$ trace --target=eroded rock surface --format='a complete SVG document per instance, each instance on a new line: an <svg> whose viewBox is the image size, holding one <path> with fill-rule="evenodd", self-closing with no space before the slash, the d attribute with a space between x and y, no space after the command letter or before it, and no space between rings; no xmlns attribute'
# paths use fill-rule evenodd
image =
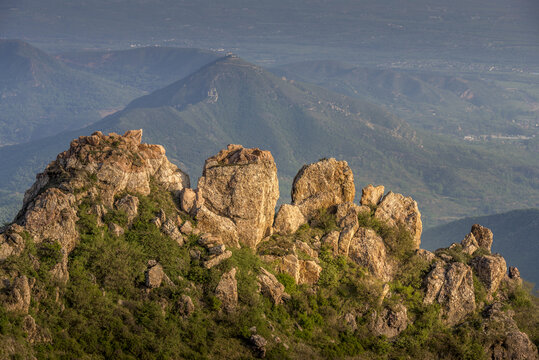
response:
<svg viewBox="0 0 539 360"><path fill-rule="evenodd" d="M368 206L374 206L378 205L384 194L385 189L383 185L377 186L376 187L371 184L370 184L362 189L361 205Z"/></svg>
<svg viewBox="0 0 539 360"><path fill-rule="evenodd" d="M424 299L424 304L430 304L436 301L442 305L441 313L443 320L447 325L452 326L461 322L468 314L473 312L476 306L475 299L472 270L468 265L457 262L447 263L442 261L438 261L425 280L425 285L426 291Z"/></svg>
<svg viewBox="0 0 539 360"><path fill-rule="evenodd" d="M295 177L292 188L292 204L298 206L303 214L308 218L313 217L320 209L324 209L339 204L347 202L353 202L355 194L355 188L352 171L346 161L338 161L333 158L321 160L315 163L303 166Z"/></svg>
<svg viewBox="0 0 539 360"><path fill-rule="evenodd" d="M373 229L359 228L351 242L348 255L351 259L359 265L363 266L373 275L383 281L388 281L391 279L392 271L392 267L387 256L384 243L381 237L377 235Z"/></svg>
<svg viewBox="0 0 539 360"><path fill-rule="evenodd" d="M388 338L392 338L397 336L407 328L408 323L407 308L401 304L398 304L391 308L384 308L379 314L375 312L372 314L372 318L370 326L372 332L378 336L384 335Z"/></svg>
<svg viewBox="0 0 539 360"><path fill-rule="evenodd" d="M505 259L499 255L486 255L474 258L471 262L471 265L478 277L484 285L487 291L488 295L491 295L498 290L499 287L507 272L507 267Z"/></svg>
<svg viewBox="0 0 539 360"><path fill-rule="evenodd" d="M491 251L491 247L493 242L493 234L491 230L478 224L474 224L471 229L471 232L474 236L479 246L480 247L489 251Z"/></svg>
<svg viewBox="0 0 539 360"><path fill-rule="evenodd" d="M307 220L301 212L299 207L294 205L287 204L283 204L279 209L275 218L273 227L275 232L281 235L289 235L295 233L301 225L305 224Z"/></svg>
<svg viewBox="0 0 539 360"><path fill-rule="evenodd" d="M236 237L242 245L253 248L265 237L271 235L276 203L279 196L277 173L275 162L270 152L257 149L247 149L239 145L229 145L226 149L222 150L216 155L206 160L202 176L198 183L198 189L201 193L205 203L197 213L198 227L204 232L208 232L228 238Z"/></svg>
<svg viewBox="0 0 539 360"><path fill-rule="evenodd" d="M235 310L237 306L238 302L237 281L235 277L237 269L235 267L228 272L223 274L215 290L215 295L220 301L221 299L222 307L226 312L231 312Z"/></svg>
<svg viewBox="0 0 539 360"><path fill-rule="evenodd" d="M390 226L403 226L411 234L416 249L419 248L421 241L422 226L421 217L417 204L411 197L405 197L400 194L390 192L386 194L379 204L375 212L375 218L386 223Z"/></svg>
<svg viewBox="0 0 539 360"><path fill-rule="evenodd" d="M260 292L266 296L270 297L274 304L278 305L282 303L283 295L285 291L285 287L278 281L276 277L265 269L260 267L260 273L258 276L258 280L260 287Z"/></svg>

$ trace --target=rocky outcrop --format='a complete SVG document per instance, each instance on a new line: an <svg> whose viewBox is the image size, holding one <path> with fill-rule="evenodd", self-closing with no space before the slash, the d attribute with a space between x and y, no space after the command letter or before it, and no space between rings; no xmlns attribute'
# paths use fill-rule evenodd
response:
<svg viewBox="0 0 539 360"><path fill-rule="evenodd" d="M307 284L314 285L318 280L322 271L322 267L312 260L300 260L295 254L290 254L285 256L277 258L277 263L276 268L278 272L288 274L294 279L297 284Z"/></svg>
<svg viewBox="0 0 539 360"><path fill-rule="evenodd" d="M279 209L275 218L273 227L275 233L282 235L289 235L295 233L301 225L305 224L307 221L303 214L298 206L287 204L283 204Z"/></svg>
<svg viewBox="0 0 539 360"><path fill-rule="evenodd" d="M374 206L378 205L384 194L385 189L383 185L378 186L374 187L371 183L369 185L362 189L361 205L368 206Z"/></svg>
<svg viewBox="0 0 539 360"><path fill-rule="evenodd" d="M276 203L279 195L277 171L274 160L270 152L257 149L247 149L239 145L229 145L226 149L222 150L216 155L206 160L202 176L198 183L198 190L203 198L204 203L197 212L198 227L204 232L220 235L225 239L236 238L242 245L253 248L266 236L271 235ZM233 240L226 244L232 246Z"/></svg>
<svg viewBox="0 0 539 360"><path fill-rule="evenodd" d="M98 131L90 136L82 136L72 141L68 150L58 155L56 160L50 163L43 173L39 174L35 183L25 194L22 209L17 216L16 223L22 226L32 237L36 244L45 240L58 241L62 247L63 261L52 269L52 274L62 281L68 281L67 257L80 239L76 224L78 220L77 208L84 197L95 203L91 210L96 215L99 224L107 208L115 207L126 212L129 222L137 215L138 198L128 195L114 203L116 195L126 192L146 195L150 194L150 183L152 179L159 185L168 190L177 192L190 185L188 176L167 160L163 146L140 144L142 130L127 131L123 136L113 133L107 136Z"/></svg>
<svg viewBox="0 0 539 360"><path fill-rule="evenodd" d="M128 225L132 225L131 224L134 218L138 215L138 211L139 199L135 196L127 195L122 198L117 200L114 205L116 209L124 212L127 217Z"/></svg>
<svg viewBox="0 0 539 360"><path fill-rule="evenodd" d="M258 281L261 293L270 298L275 305L278 305L282 303L283 296L285 293L285 287L278 281L276 277L265 269L260 267L260 273L258 276Z"/></svg>
<svg viewBox="0 0 539 360"><path fill-rule="evenodd" d="M471 229L471 232L474 236L480 248L487 249L485 250L491 251L491 247L493 242L493 234L491 230L478 224L474 224Z"/></svg>
<svg viewBox="0 0 539 360"><path fill-rule="evenodd" d="M467 254L472 255L478 248L479 250L479 246L477 242L473 233L469 233L469 234L465 236L465 238L461 241L462 251Z"/></svg>
<svg viewBox="0 0 539 360"><path fill-rule="evenodd" d="M12 224L6 228L3 233L0 234L0 263L4 261L11 256L17 256L22 253L25 247L25 242L21 234L24 230L22 227L16 224Z"/></svg>
<svg viewBox="0 0 539 360"><path fill-rule="evenodd" d="M394 338L407 328L408 323L407 308L401 304L397 304L396 306L389 308L385 308L379 313L373 312L370 325L371 331L377 336L385 336L388 338Z"/></svg>
<svg viewBox="0 0 539 360"><path fill-rule="evenodd" d="M471 265L481 282L483 283L488 294L490 296L497 291L507 272L507 267L505 259L501 256L496 254L497 255L486 255L477 257L471 260Z"/></svg>
<svg viewBox="0 0 539 360"><path fill-rule="evenodd" d="M237 269L235 267L228 272L223 274L215 290L215 296L220 300L222 305L222 309L227 312L232 312L236 309L238 302L237 281L235 277Z"/></svg>
<svg viewBox="0 0 539 360"><path fill-rule="evenodd" d="M476 309L472 270L468 265L457 262L447 263L443 261L438 261L425 280L425 290L424 304L431 304L436 301L442 306L441 313L444 323L450 326L460 323L466 316Z"/></svg>
<svg viewBox="0 0 539 360"><path fill-rule="evenodd" d="M176 305L177 310L180 315L186 317L190 316L195 310L195 307L193 302L190 296L183 294L177 302Z"/></svg>
<svg viewBox="0 0 539 360"><path fill-rule="evenodd" d="M51 337L46 330L36 324L35 319L30 315L26 315L23 320L22 327L26 335L28 340L31 344L42 343L48 343L52 341Z"/></svg>
<svg viewBox="0 0 539 360"><path fill-rule="evenodd" d="M202 234L198 241L199 244L204 247L208 250L208 256L203 262L203 266L207 269L209 269L220 264L222 262L232 256L232 252L230 250L226 250L226 247L223 242L222 238L218 236L214 236L208 233L204 233L206 234Z"/></svg>
<svg viewBox="0 0 539 360"><path fill-rule="evenodd" d="M17 312L28 313L30 305L31 297L31 291L30 284L28 278L24 275L17 277L7 284L7 297L1 300L6 310L12 312Z"/></svg>
<svg viewBox="0 0 539 360"><path fill-rule="evenodd" d="M266 354L266 350L267 340L263 337L262 336L257 334L253 334L250 338L250 341L254 349L255 355L260 358L264 358Z"/></svg>
<svg viewBox="0 0 539 360"><path fill-rule="evenodd" d="M499 303L493 303L484 313L485 318L482 326L482 330L484 335L484 348L488 359L500 360L504 359L525 360L535 360L539 359L537 347L532 343L527 335L519 330L517 324L512 318L512 314L503 310L503 304Z"/></svg>
<svg viewBox="0 0 539 360"><path fill-rule="evenodd" d="M348 255L350 259L359 265L365 267L371 274L385 282L391 279L393 270L386 253L386 249L383 241L381 237L377 235L373 229L359 228L351 242Z"/></svg>
<svg viewBox="0 0 539 360"><path fill-rule="evenodd" d="M404 197L403 195L390 192L386 194L379 204L375 212L375 218L393 227L398 226L403 226L411 235L413 239L415 248L418 249L420 245L421 241L422 226L421 217L417 204L411 197Z"/></svg>
<svg viewBox="0 0 539 360"><path fill-rule="evenodd" d="M332 158L321 160L315 163L303 166L295 177L293 182L292 191L292 204L298 206L301 211L308 219L312 217L321 209L328 208L335 205L347 202L353 202L355 194L355 189L352 172L346 161L338 161Z"/></svg>

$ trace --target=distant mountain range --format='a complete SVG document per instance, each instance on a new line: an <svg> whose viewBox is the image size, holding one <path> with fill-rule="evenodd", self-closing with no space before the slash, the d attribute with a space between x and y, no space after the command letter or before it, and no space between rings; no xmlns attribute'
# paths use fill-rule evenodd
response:
<svg viewBox="0 0 539 360"><path fill-rule="evenodd" d="M96 121L109 114L120 109L133 98L143 95L143 91L127 86L84 72L70 68L42 51L20 40L0 40L0 146L8 144L21 143L52 135L67 129L77 129Z"/></svg>
<svg viewBox="0 0 539 360"><path fill-rule="evenodd" d="M146 47L125 50L109 51L79 51L60 54L56 58L71 67L89 72L96 75L112 80L118 83L149 92L156 90L181 79L199 69L204 65L222 56L215 52L206 50L186 48L154 47Z"/></svg>
<svg viewBox="0 0 539 360"><path fill-rule="evenodd" d="M518 264L519 269L523 278L539 285L539 274L537 260L539 253L539 208L513 211L494 215L469 217L428 229L423 233L422 246L429 250L446 247L455 242L460 242L469 231L472 225L478 223L491 229L494 235L493 251L502 253L510 265Z"/></svg>
<svg viewBox="0 0 539 360"><path fill-rule="evenodd" d="M39 170L73 138L98 130L123 132L128 129L144 128L144 141L163 143L167 149L169 159L178 163L196 180L200 174L204 159L229 143L239 143L250 147L255 146L272 151L278 165L282 195L288 193L293 177L303 164L315 161L322 157L334 157L348 160L354 171L357 186L384 183L393 190L413 196L420 204L426 226L476 213L493 213L521 207L533 207L539 202L539 189L535 180L539 177L539 168L537 161L489 152L477 147L464 145L432 134L414 130L406 123L380 107L369 102L334 93L319 87L295 81L285 80L273 75L261 68L233 56L227 56L210 63L191 75L151 94L135 100L124 109L85 129L63 134L26 145L0 148L0 157L5 165L0 169L1 188L21 192L30 184L32 174Z"/></svg>

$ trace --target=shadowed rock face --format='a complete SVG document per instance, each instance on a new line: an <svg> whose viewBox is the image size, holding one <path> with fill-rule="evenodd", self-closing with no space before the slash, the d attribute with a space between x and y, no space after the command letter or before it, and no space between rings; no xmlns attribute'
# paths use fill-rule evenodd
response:
<svg viewBox="0 0 539 360"><path fill-rule="evenodd" d="M355 188L352 171L346 161L338 161L333 158L321 160L315 163L303 166L295 177L292 188L292 204L298 206L303 214L309 219L320 209L324 209L339 204L347 202L353 202L355 195Z"/></svg>
<svg viewBox="0 0 539 360"><path fill-rule="evenodd" d="M257 149L247 149L239 145L229 145L226 149L222 150L216 155L206 160L203 174L198 183L198 191L202 194L203 204L197 214L201 231L220 235L225 239L231 239L236 232L236 237L243 246L255 248L258 243L265 237L271 235L276 205L279 195L276 165L270 152ZM226 245L235 245L228 241Z"/></svg>

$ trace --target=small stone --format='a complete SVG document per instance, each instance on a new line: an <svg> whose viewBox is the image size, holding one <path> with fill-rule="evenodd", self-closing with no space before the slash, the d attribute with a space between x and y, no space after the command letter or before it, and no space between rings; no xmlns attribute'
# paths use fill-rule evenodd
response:
<svg viewBox="0 0 539 360"><path fill-rule="evenodd" d="M266 350L267 340L261 336L257 334L253 334L255 335L251 335L250 340L251 344L253 345L256 356L260 358L264 358L266 353Z"/></svg>
<svg viewBox="0 0 539 360"><path fill-rule="evenodd" d="M192 189L188 188L184 188L180 193L180 206L181 210L182 210L189 214L194 210L195 210L196 196L196 192Z"/></svg>

